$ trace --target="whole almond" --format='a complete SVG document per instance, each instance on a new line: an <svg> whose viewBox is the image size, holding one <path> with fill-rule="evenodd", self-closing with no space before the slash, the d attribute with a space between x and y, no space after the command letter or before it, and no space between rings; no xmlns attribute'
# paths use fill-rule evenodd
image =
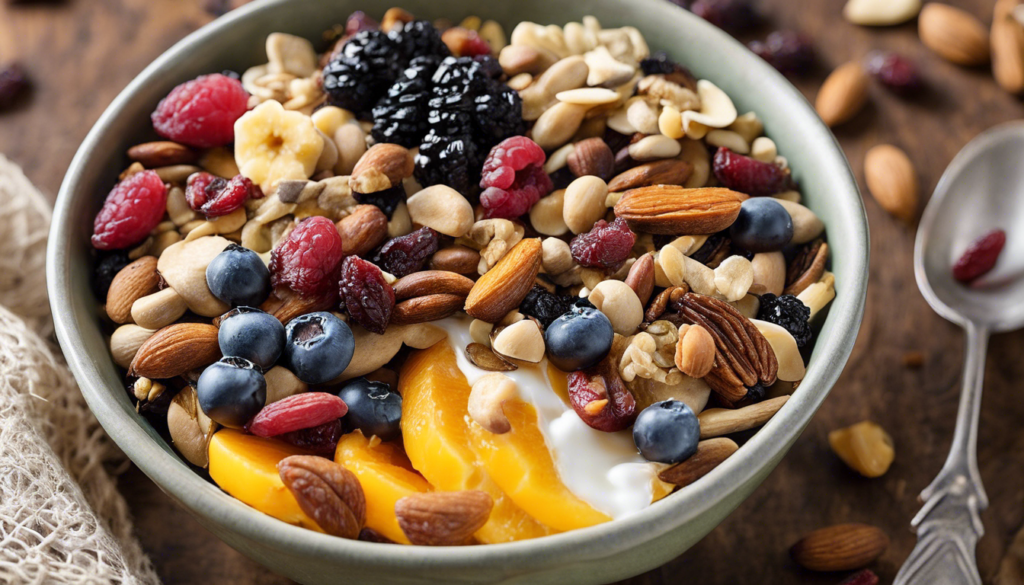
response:
<svg viewBox="0 0 1024 585"><path fill-rule="evenodd" d="M698 442L697 451L689 458L660 472L658 476L661 480L681 487L693 483L711 471L724 461L738 449L738 445L731 439L719 437Z"/></svg>
<svg viewBox="0 0 1024 585"><path fill-rule="evenodd" d="M619 192L640 187L655 185L683 185L693 171L692 165L684 160L669 159L642 164L627 170L616 176L608 183L609 192Z"/></svg>
<svg viewBox="0 0 1024 585"><path fill-rule="evenodd" d="M377 206L364 204L355 207L351 214L337 222L337 228L341 237L344 255L350 255L363 256L381 244L387 237L388 218Z"/></svg>
<svg viewBox="0 0 1024 585"><path fill-rule="evenodd" d="M487 522L493 505L493 500L488 493L475 491L431 492L416 494L399 499L395 505L395 512L399 525L412 544L434 546L448 546L465 544L475 532Z"/></svg>
<svg viewBox="0 0 1024 585"><path fill-rule="evenodd" d="M1019 4L1019 0L997 0L994 10L991 31L991 49L993 74L996 81L1004 90L1014 94L1024 93L1024 26L1013 17L1013 9Z"/></svg>
<svg viewBox="0 0 1024 585"><path fill-rule="evenodd" d="M675 364L681 372L694 378L701 378L708 374L714 365L716 352L715 341L707 330L698 325L680 326L678 343L676 347Z"/></svg>
<svg viewBox="0 0 1024 585"><path fill-rule="evenodd" d="M294 455L282 459L277 466L281 480L295 498L300 508L318 524L327 534L356 540L366 519L366 506L365 495L356 475L328 458L309 455Z"/></svg>
<svg viewBox="0 0 1024 585"><path fill-rule="evenodd" d="M690 189L673 185L657 185L629 190L623 195L614 208L616 216L624 218L632 230L653 234L684 235L714 234L731 226L738 216L742 201L748 197L740 193L723 188L702 188Z"/></svg>
<svg viewBox="0 0 1024 585"><path fill-rule="evenodd" d="M920 38L926 46L941 57L953 63L968 66L985 64L990 58L990 45L988 32L979 20L969 13L954 7L937 3L929 3L920 12L918 25Z"/></svg>
<svg viewBox="0 0 1024 585"><path fill-rule="evenodd" d="M160 329L140 346L129 368L129 375L157 379L166 379L175 377L217 361L221 355L218 342L218 328L212 325L197 323L176 323Z"/></svg>
<svg viewBox="0 0 1024 585"><path fill-rule="evenodd" d="M396 301L402 301L410 298L438 294L451 294L466 297L474 285L473 281L462 275L450 271L432 270L425 270L408 275L397 280L393 285Z"/></svg>
<svg viewBox="0 0 1024 585"><path fill-rule="evenodd" d="M351 174L350 183L352 190L359 193L373 193L387 189L399 183L406 178L412 176L414 165L414 160L409 150L397 144L387 143L381 143L375 145L365 152L356 164Z"/></svg>
<svg viewBox="0 0 1024 585"><path fill-rule="evenodd" d="M106 310L108 315L115 323L122 324L131 321L131 308L135 301L157 291L160 283L160 277L157 271L157 258L153 256L143 256L125 267L114 276L107 294Z"/></svg>
<svg viewBox="0 0 1024 585"><path fill-rule="evenodd" d="M480 256L479 252L470 248L460 245L456 245L439 250L431 257L430 264L430 269L448 271L460 274L476 274L480 260Z"/></svg>
<svg viewBox="0 0 1024 585"><path fill-rule="evenodd" d="M815 103L815 108L822 120L830 127L835 126L847 121L860 111L866 102L868 97L869 77L859 61L851 61L835 69L826 79L819 90Z"/></svg>
<svg viewBox="0 0 1024 585"><path fill-rule="evenodd" d="M532 286L540 268L542 244L539 238L528 238L522 240L500 259L497 264L477 280L465 302L465 311L474 318L491 323L497 323L510 311L519 306Z"/></svg>
<svg viewBox="0 0 1024 585"><path fill-rule="evenodd" d="M393 311L390 324L401 325L430 322L448 317L463 308L466 299L465 295L455 294L431 294L407 299L396 304Z"/></svg>
<svg viewBox="0 0 1024 585"><path fill-rule="evenodd" d="M831 526L813 531L791 547L790 552L792 559L806 569L817 571L847 571L861 568L877 559L885 551L889 544L889 537L880 529L869 525L852 523Z"/></svg>
<svg viewBox="0 0 1024 585"><path fill-rule="evenodd" d="M176 165L191 164L198 160L198 153L186 146L170 141L155 141L136 145L130 148L127 153L129 158L140 163L147 168L155 168Z"/></svg>
<svg viewBox="0 0 1024 585"><path fill-rule="evenodd" d="M653 255L648 252L636 260L630 268L630 269L624 282L633 289L640 301L642 306L646 306L652 294L655 283L655 269Z"/></svg>
<svg viewBox="0 0 1024 585"><path fill-rule="evenodd" d="M592 137L576 143L574 151L568 156L567 165L575 177L594 175L606 181L610 179L614 170L614 155L605 141L599 137Z"/></svg>
<svg viewBox="0 0 1024 585"><path fill-rule="evenodd" d="M917 176L909 157L900 149L894 146L882 144L874 147L868 151L865 157L865 179L869 190L879 205L891 214L904 221L912 222L917 212L919 187Z"/></svg>

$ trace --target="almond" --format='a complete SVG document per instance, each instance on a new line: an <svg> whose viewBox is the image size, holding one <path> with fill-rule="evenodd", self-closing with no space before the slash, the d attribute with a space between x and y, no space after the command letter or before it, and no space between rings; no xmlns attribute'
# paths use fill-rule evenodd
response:
<svg viewBox="0 0 1024 585"><path fill-rule="evenodd" d="M707 439L751 429L761 426L771 418L789 399L788 394L736 409L710 408L703 411L697 416L700 426L700 439Z"/></svg>
<svg viewBox="0 0 1024 585"><path fill-rule="evenodd" d="M356 476L350 471L327 458L309 455L294 455L282 459L277 466L281 480L295 498L303 512L312 518L327 534L356 540L366 519L366 507L365 494Z"/></svg>
<svg viewBox="0 0 1024 585"><path fill-rule="evenodd" d="M393 311L390 323L398 325L421 323L442 319L450 316L463 307L466 297L458 294L430 294L407 299L396 304Z"/></svg>
<svg viewBox="0 0 1024 585"><path fill-rule="evenodd" d="M679 339L676 349L674 362L681 372L694 378L701 378L708 374L714 365L716 352L715 341L707 330L697 325L682 325L679 329Z"/></svg>
<svg viewBox="0 0 1024 585"><path fill-rule="evenodd" d="M655 271L653 255L648 252L636 260L630 268L626 278L625 282L636 294L640 301L642 306L646 306L651 297L655 283Z"/></svg>
<svg viewBox="0 0 1024 585"><path fill-rule="evenodd" d="M861 568L875 560L885 551L889 544L889 539L880 528L862 524L841 524L820 529L812 532L792 546L790 553L793 560L806 569L817 571L847 571Z"/></svg>
<svg viewBox="0 0 1024 585"><path fill-rule="evenodd" d="M624 218L633 230L647 233L671 235L690 235L713 234L730 227L738 216L742 201L746 199L745 195L728 189L715 187L690 189L671 185L656 185L627 191L614 206L615 216Z"/></svg>
<svg viewBox="0 0 1024 585"><path fill-rule="evenodd" d="M356 206L350 215L337 222L337 228L342 240L343 254L348 255L363 256L381 244L387 237L388 218L377 206L364 204Z"/></svg>
<svg viewBox="0 0 1024 585"><path fill-rule="evenodd" d="M835 69L826 79L819 90L815 103L815 108L821 118L828 126L833 127L847 121L860 111L866 102L868 97L869 77L859 61L851 61Z"/></svg>
<svg viewBox="0 0 1024 585"><path fill-rule="evenodd" d="M941 57L953 63L968 66L985 64L990 58L990 48L989 35L980 21L972 15L958 8L938 3L928 3L920 13L918 25L920 38L926 46Z"/></svg>
<svg viewBox="0 0 1024 585"><path fill-rule="evenodd" d="M350 183L352 190L359 193L373 193L387 189L399 183L406 178L412 176L415 162L408 149L396 144L384 143L375 145L365 152L356 164L351 174Z"/></svg>
<svg viewBox="0 0 1024 585"><path fill-rule="evenodd" d="M912 222L917 212L919 186L915 170L908 156L900 149L894 146L882 144L874 147L868 151L865 157L865 178L868 189L879 205L891 214L904 221Z"/></svg>
<svg viewBox="0 0 1024 585"><path fill-rule="evenodd" d="M147 168L154 168L194 163L198 158L198 153L186 146L170 141L156 141L136 145L130 148L127 153L129 158L140 163Z"/></svg>
<svg viewBox="0 0 1024 585"><path fill-rule="evenodd" d="M459 245L455 245L440 250L432 256L429 265L431 269L438 270L448 271L460 274L476 274L480 260L480 256L479 252L470 248Z"/></svg>
<svg viewBox="0 0 1024 585"><path fill-rule="evenodd" d="M581 141L575 144L575 148L572 153L568 155L567 164L574 176L578 177L592 175L607 181L611 176L614 169L614 155L605 141L599 137L593 137Z"/></svg>
<svg viewBox="0 0 1024 585"><path fill-rule="evenodd" d="M473 280L453 272L437 270L427 270L413 273L399 279L393 285L396 301L402 301L406 299L436 294L452 294L467 297L474 284Z"/></svg>
<svg viewBox="0 0 1024 585"><path fill-rule="evenodd" d="M131 321L131 308L135 301L157 291L160 283L160 276L157 271L157 258L153 256L143 256L125 267L117 273L112 281L107 295L106 310L108 315L115 323L122 324Z"/></svg>
<svg viewBox="0 0 1024 585"><path fill-rule="evenodd" d="M1024 93L1024 26L1014 18L1012 13L1014 8L1020 4L1019 0L996 0L991 31L991 45L992 65L994 77L998 84L1005 90L1014 94Z"/></svg>
<svg viewBox="0 0 1024 585"><path fill-rule="evenodd" d="M500 259L497 264L481 277L474 285L465 302L465 311L474 318L491 323L499 322L511 309L517 308L532 286L540 268L542 244L539 238L530 238L522 240Z"/></svg>
<svg viewBox="0 0 1024 585"><path fill-rule="evenodd" d="M465 545L472 535L487 522L493 505L493 499L487 493L480 491L459 491L457 492L431 492L416 494L399 499L395 505L395 512L399 525L412 544L435 546Z"/></svg>
<svg viewBox="0 0 1024 585"><path fill-rule="evenodd" d="M212 325L197 323L179 323L170 325L159 330L140 346L129 368L129 375L157 379L166 379L175 377L217 361L221 355L218 342L218 328Z"/></svg>
<svg viewBox="0 0 1024 585"><path fill-rule="evenodd" d="M733 440L726 438L714 438L699 442L695 453L687 459L660 472L659 479L668 483L682 487L691 484L707 474L724 461L738 449L738 445Z"/></svg>
<svg viewBox="0 0 1024 585"><path fill-rule="evenodd" d="M655 185L683 185L691 174L693 169L692 165L684 160L669 159L638 165L616 176L608 183L609 192L619 192L640 187Z"/></svg>

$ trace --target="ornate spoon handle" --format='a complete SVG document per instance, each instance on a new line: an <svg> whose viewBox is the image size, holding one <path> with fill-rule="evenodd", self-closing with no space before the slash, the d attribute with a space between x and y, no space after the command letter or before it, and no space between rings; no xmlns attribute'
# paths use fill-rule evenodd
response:
<svg viewBox="0 0 1024 585"><path fill-rule="evenodd" d="M968 322L963 385L954 437L950 452L940 473L920 495L924 505L912 521L918 535L918 542L896 577L894 585L982 585L974 554L977 542L984 533L979 513L989 505L977 467L977 436L985 361L989 332L984 328Z"/></svg>

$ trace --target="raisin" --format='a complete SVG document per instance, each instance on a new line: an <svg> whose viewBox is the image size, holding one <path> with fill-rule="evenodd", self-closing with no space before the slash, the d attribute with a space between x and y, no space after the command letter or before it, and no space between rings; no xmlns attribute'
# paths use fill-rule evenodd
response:
<svg viewBox="0 0 1024 585"><path fill-rule="evenodd" d="M545 330L556 319L570 310L577 298L570 296L562 296L551 293L536 284L527 294L518 309L520 313L537 319Z"/></svg>
<svg viewBox="0 0 1024 585"><path fill-rule="evenodd" d="M754 41L748 44L749 49L762 58L779 71L785 74L803 75L809 72L815 63L815 54L813 46L808 38L799 33L791 31L777 31L768 35L764 42Z"/></svg>
<svg viewBox="0 0 1024 585"><path fill-rule="evenodd" d="M868 72L887 88L900 95L910 95L920 90L923 85L916 66L908 59L894 52L873 51L866 58L865 65Z"/></svg>
<svg viewBox="0 0 1024 585"><path fill-rule="evenodd" d="M748 0L696 0L691 4L690 9L693 13L713 24L731 33L739 33L746 32L760 23L760 17Z"/></svg>
<svg viewBox="0 0 1024 585"><path fill-rule="evenodd" d="M805 346L810 340L813 334L809 321L811 309L795 296L791 295L777 296L768 292L760 296L760 307L757 315L757 319L781 326L791 334L799 347Z"/></svg>
<svg viewBox="0 0 1024 585"><path fill-rule="evenodd" d="M10 64L0 70L0 111L12 107L21 95L27 91L30 85L29 80L21 68L16 64Z"/></svg>
<svg viewBox="0 0 1024 585"><path fill-rule="evenodd" d="M590 231L579 234L571 240L570 247L573 258L580 266L602 268L614 268L618 266L628 258L636 241L636 236L628 227L625 220L620 217L610 224L604 220L598 220Z"/></svg>
<svg viewBox="0 0 1024 585"><path fill-rule="evenodd" d="M340 283L340 296L350 317L357 323L373 333L383 334L390 320L395 303L395 294L393 288L385 280L380 269L372 263L354 256L347 256L342 264Z"/></svg>
<svg viewBox="0 0 1024 585"><path fill-rule="evenodd" d="M229 180L204 172L198 172L189 176L187 181L185 195L189 206L195 211L203 213L207 217L217 217L229 214L240 208L249 198L262 198L262 193L256 185L249 179L240 174Z"/></svg>
<svg viewBox="0 0 1024 585"><path fill-rule="evenodd" d="M110 286L114 277L126 266L132 261L129 259L127 250L118 250L110 252L101 252L100 258L96 265L92 281L93 291L98 299L105 302Z"/></svg>
<svg viewBox="0 0 1024 585"><path fill-rule="evenodd" d="M385 243L375 257L374 262L384 270L399 278L420 270L429 257L439 249L440 237L438 233L430 228L424 227L409 234L392 239Z"/></svg>

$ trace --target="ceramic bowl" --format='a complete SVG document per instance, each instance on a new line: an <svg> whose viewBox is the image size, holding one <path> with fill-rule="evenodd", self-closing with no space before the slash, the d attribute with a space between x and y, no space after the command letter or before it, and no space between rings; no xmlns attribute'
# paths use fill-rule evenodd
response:
<svg viewBox="0 0 1024 585"><path fill-rule="evenodd" d="M177 84L201 74L229 69L237 71L265 62L264 39L275 30L319 40L323 30L359 9L379 19L390 4L363 0L261 0L234 11L183 39L146 68L112 103L87 136L71 164L57 200L49 242L47 272L49 293L58 339L90 407L111 437L155 483L225 542L274 571L303 583L559 583L600 583L635 575L670 561L711 531L761 483L798 437L839 376L851 352L863 312L867 279L868 241L867 222L855 180L836 141L799 92L778 73L719 29L664 0L588 0L581 2L522 0L481 3L468 0L404 0L403 7L422 18L446 17L456 22L471 14L500 21L509 33L519 20L561 24L594 14L605 27L632 25L642 31L653 50L665 50L701 78L710 79L732 97L740 112L756 111L790 165L807 203L826 223L837 295L821 328L803 383L784 408L734 455L698 482L626 519L530 541L483 546L442 548L393 546L339 539L288 525L245 506L193 471L133 409L109 352L89 285L91 221L124 164L127 147L154 137L148 117L159 100Z"/></svg>

